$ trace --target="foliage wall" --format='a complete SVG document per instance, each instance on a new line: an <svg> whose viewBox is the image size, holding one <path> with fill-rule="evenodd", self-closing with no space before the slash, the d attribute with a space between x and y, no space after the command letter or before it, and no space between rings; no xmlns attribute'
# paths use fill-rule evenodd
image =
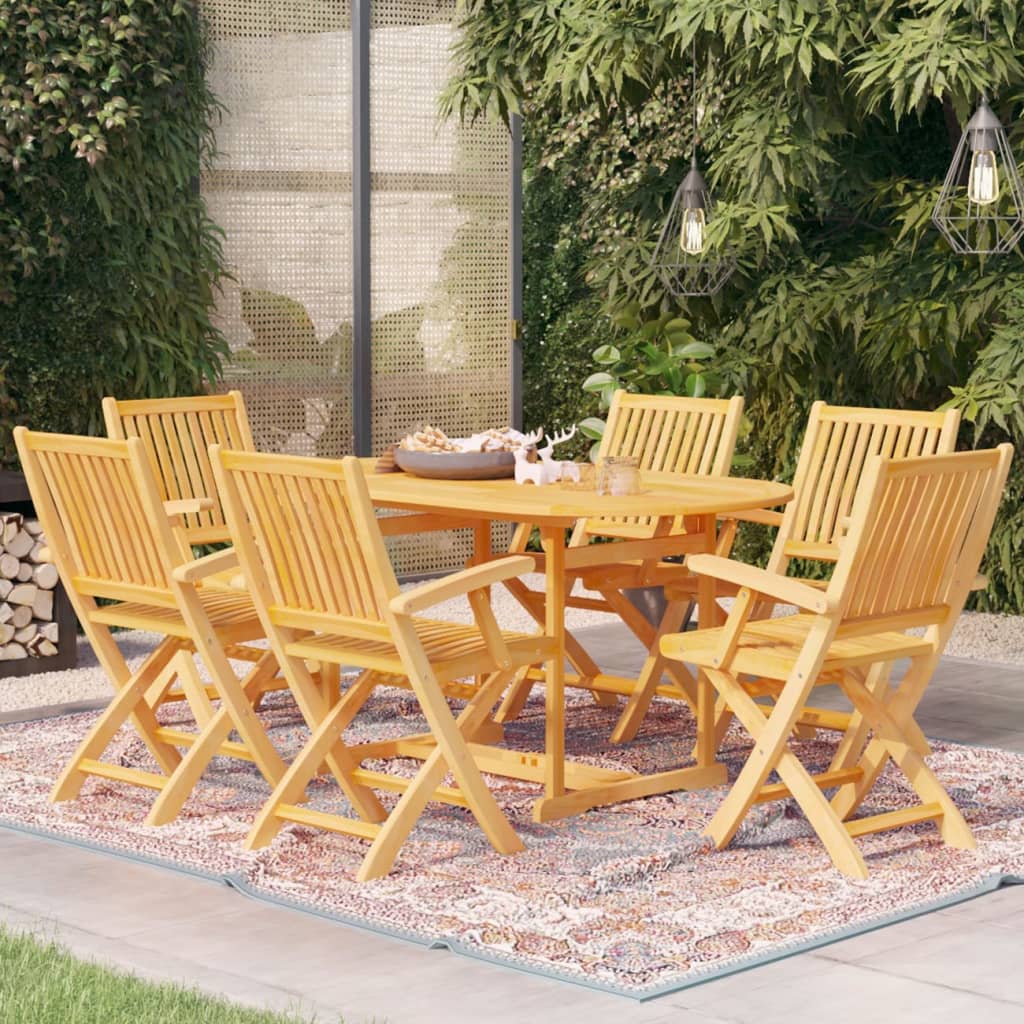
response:
<svg viewBox="0 0 1024 1024"><path fill-rule="evenodd" d="M207 315L222 268L219 238L194 184L212 145L210 126L218 108L202 77L207 40L194 3L185 0L9 0L0 4L0 463L14 464L10 427L21 422L36 428L77 432L99 428L101 396L139 397L194 392L217 374L224 343Z"/></svg>
<svg viewBox="0 0 1024 1024"><path fill-rule="evenodd" d="M721 387L745 390L752 429L745 442L755 475L789 475L808 407L815 398L850 404L932 407L954 400L977 427L964 426L961 442L1024 441L1021 401L1024 376L1024 265L1019 254L986 260L955 256L930 222L930 213L960 132L983 91L1011 132L1011 144L1024 155L1024 134L1015 127L1024 99L1024 68L1016 2L1006 0L602 0L467 0L459 72L446 94L447 109L469 118L488 112L522 112L533 142L526 233L551 254L572 254L557 282L558 317L547 316L551 294L528 290L526 363L583 377L597 366L578 367L597 346L620 339L609 322L669 314L686 317L691 335L714 346ZM716 298L674 302L649 264L661 223L693 152L692 105L697 104L699 155L718 202L713 234L738 249L739 270ZM988 561L993 584L981 604L1003 609L1024 610L1024 454L1018 458ZM525 391L543 420L568 385L548 379L543 389ZM764 553L767 537L748 537L743 555ZM565 419L597 408L578 405L572 393Z"/></svg>

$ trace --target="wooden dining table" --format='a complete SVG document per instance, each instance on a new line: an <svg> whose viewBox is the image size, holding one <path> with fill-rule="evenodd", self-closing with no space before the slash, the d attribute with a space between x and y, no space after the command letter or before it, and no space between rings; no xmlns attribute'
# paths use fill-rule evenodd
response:
<svg viewBox="0 0 1024 1024"><path fill-rule="evenodd" d="M705 676L697 676L697 741L692 764L651 774L605 769L565 759L565 613L569 584L566 575L566 530L582 519L597 517L649 517L656 522L652 537L594 545L573 551L573 569L612 561L655 560L671 555L715 551L719 516L784 505L794 496L790 486L772 481L659 473L642 473L639 493L619 497L563 485L518 485L511 479L464 481L420 478L403 472L374 473L374 459L364 460L371 499L377 508L404 510L408 515L380 519L384 533L396 534L467 527L474 528L474 561L491 557L491 522L534 523L540 531L545 579L544 633L555 638L557 654L545 664L545 753L527 754L477 742L471 746L482 771L543 783L545 793L534 803L533 818L539 822L559 819L595 807L662 793L720 785L726 781L725 766L716 760L714 690ZM701 577L698 584L698 625L714 625L715 583L711 577ZM668 532L684 516L687 532Z"/></svg>

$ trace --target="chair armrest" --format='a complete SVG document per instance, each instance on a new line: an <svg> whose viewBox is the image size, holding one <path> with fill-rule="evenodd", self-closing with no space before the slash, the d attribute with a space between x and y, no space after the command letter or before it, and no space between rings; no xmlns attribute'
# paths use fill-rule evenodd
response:
<svg viewBox="0 0 1024 1024"><path fill-rule="evenodd" d="M209 576L237 568L239 564L237 553L234 548L228 548L188 562L176 567L173 571L173 578L180 583L193 583Z"/></svg>
<svg viewBox="0 0 1024 1024"><path fill-rule="evenodd" d="M777 527L782 524L784 517L782 512L765 509L752 509L752 510L722 514L718 518L725 521L735 521L757 523Z"/></svg>
<svg viewBox="0 0 1024 1024"><path fill-rule="evenodd" d="M710 554L697 554L689 557L687 567L696 574L711 576L751 590L759 594L774 598L781 603L794 605L805 610L821 614L831 611L832 605L826 594L798 580L772 573L760 568Z"/></svg>
<svg viewBox="0 0 1024 1024"><path fill-rule="evenodd" d="M973 591L979 591L987 589L989 582L987 575L979 572L975 576L970 589Z"/></svg>
<svg viewBox="0 0 1024 1024"><path fill-rule="evenodd" d="M534 560L527 556L516 555L474 566L437 580L430 581L394 597L390 603L391 611L397 615L413 615L445 601L532 571L534 567Z"/></svg>
<svg viewBox="0 0 1024 1024"><path fill-rule="evenodd" d="M215 500L207 497L199 497L195 498L170 500L163 502L164 511L170 517L182 515L193 515L203 511L213 510L216 506Z"/></svg>

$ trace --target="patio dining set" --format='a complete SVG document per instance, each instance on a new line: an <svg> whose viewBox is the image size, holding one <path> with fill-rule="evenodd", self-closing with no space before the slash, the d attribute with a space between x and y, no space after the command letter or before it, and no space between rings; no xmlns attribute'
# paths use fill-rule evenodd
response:
<svg viewBox="0 0 1024 1024"><path fill-rule="evenodd" d="M22 466L55 564L81 625L116 692L55 782L53 801L76 800L90 776L156 792L145 821L155 827L174 821L217 756L254 764L270 791L244 842L251 849L267 846L289 823L335 832L370 843L356 877L363 882L388 875L431 801L464 808L502 855L525 847L486 779L502 775L538 787L532 815L538 826L603 806L683 790L723 787L723 799L706 827L717 848L727 847L755 803L793 799L840 871L857 879L869 875L857 836L932 821L946 845L971 850L975 838L928 760L930 747L914 716L970 591L986 585L979 571L1009 469L1012 447L956 452L959 413L812 406L792 485L730 476L744 401L639 395L617 392L597 458L633 457L641 468L638 493L608 494L577 485L421 478L406 472L378 473L375 459L325 459L256 451L240 393L104 403L107 439L15 430ZM652 700L669 700L697 722L695 747L680 740L679 767L648 773L590 763L640 735ZM388 557L387 536L468 528L474 532L473 558L464 570L402 589ZM649 653L637 678L605 672L565 623L572 607L609 613L625 624ZM352 726L381 686L411 689L420 713L399 738L360 740ZM567 688L588 692L616 723L590 761L566 757ZM287 764L260 716L268 693L293 698L305 726L304 745ZM544 688L544 749L516 749L504 736L540 683ZM729 557L741 522L772 526L776 538L765 569ZM909 803L870 815L861 806L889 765L904 774ZM490 598L494 587L505 586L537 625L533 632L500 628ZM753 740L744 765L731 783L718 753L734 719ZM111 631L145 630L162 638L138 668L130 669ZM827 770L813 775L801 759L801 740L821 730L836 736ZM121 728L133 729L149 752L139 765L108 756ZM654 624L628 599L631 590L661 587L665 610ZM317 778L336 782L344 811L314 807L309 789ZM814 689L837 685L850 703L846 713L815 707ZM471 625L438 618L438 605L465 596L473 613ZM494 522L516 524L508 551L492 551ZM164 706L185 704L194 728L163 715ZM419 765L414 775L386 769L392 759Z"/></svg>

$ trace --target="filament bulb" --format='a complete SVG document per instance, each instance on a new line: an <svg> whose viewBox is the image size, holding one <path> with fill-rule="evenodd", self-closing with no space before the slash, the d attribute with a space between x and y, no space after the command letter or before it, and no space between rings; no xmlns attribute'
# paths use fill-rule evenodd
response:
<svg viewBox="0 0 1024 1024"><path fill-rule="evenodd" d="M968 199L978 205L987 205L995 202L998 197L999 185L995 153L990 150L978 150L973 153L970 166L968 180Z"/></svg>
<svg viewBox="0 0 1024 1024"><path fill-rule="evenodd" d="M684 208L681 232L680 245L684 252L691 255L698 255L703 252L705 245L705 217L703 208Z"/></svg>

